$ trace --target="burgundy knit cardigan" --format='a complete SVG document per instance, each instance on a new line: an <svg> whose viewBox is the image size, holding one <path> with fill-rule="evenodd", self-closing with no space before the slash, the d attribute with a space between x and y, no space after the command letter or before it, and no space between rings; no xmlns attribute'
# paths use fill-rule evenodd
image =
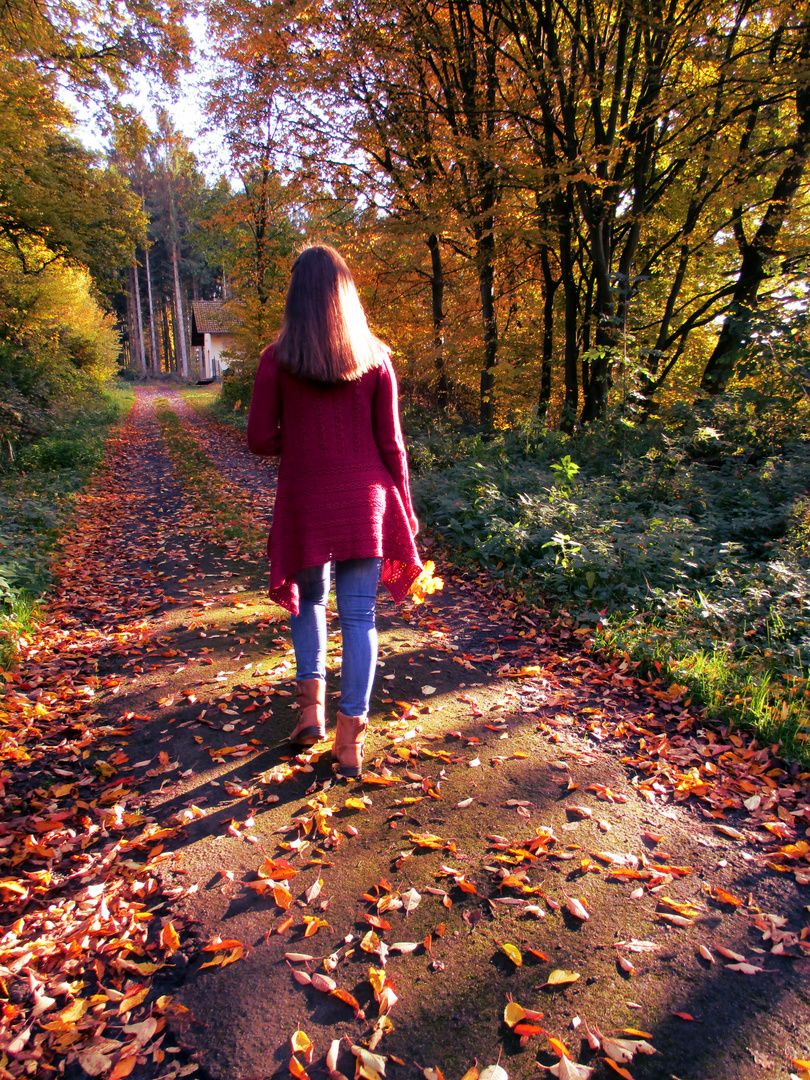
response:
<svg viewBox="0 0 810 1080"><path fill-rule="evenodd" d="M399 420L396 376L389 359L355 380L328 385L302 380L283 369L276 361L272 345L261 354L249 413L247 433L249 449L259 455L280 455L276 498L268 544L270 563L270 597L296 615L300 606L295 574L303 568L349 559L382 557L381 579L396 602L404 598L422 568L409 523L413 516L406 455Z"/></svg>

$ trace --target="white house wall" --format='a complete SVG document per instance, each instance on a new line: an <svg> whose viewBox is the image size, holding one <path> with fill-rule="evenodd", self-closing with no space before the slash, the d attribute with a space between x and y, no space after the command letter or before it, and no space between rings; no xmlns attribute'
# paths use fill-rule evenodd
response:
<svg viewBox="0 0 810 1080"><path fill-rule="evenodd" d="M233 348L235 344L235 338L231 335L225 335L206 333L204 337L204 354L203 358L204 370L203 378L216 377L228 368L230 362L226 359L222 359L222 354L228 350Z"/></svg>

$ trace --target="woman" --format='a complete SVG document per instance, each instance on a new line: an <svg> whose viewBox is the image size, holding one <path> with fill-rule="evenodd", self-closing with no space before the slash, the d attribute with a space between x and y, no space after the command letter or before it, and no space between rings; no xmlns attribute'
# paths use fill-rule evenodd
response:
<svg viewBox="0 0 810 1080"><path fill-rule="evenodd" d="M399 422L396 379L387 347L371 333L348 266L334 248L321 245L305 249L294 262L282 327L275 342L262 353L249 412L248 445L255 454L280 455L276 501L268 544L271 597L292 612L291 625L297 668L298 722L289 739L300 747L325 739L326 613L331 563L335 562L335 591L343 642L340 703L333 753L343 776L361 776L368 708L378 652L375 617L376 592L380 577L395 600L403 600L422 568L413 540L419 529L410 498L406 455Z"/></svg>

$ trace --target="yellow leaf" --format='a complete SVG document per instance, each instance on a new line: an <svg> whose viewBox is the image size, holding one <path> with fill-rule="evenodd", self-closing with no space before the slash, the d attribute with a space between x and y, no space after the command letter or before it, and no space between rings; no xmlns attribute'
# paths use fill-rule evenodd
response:
<svg viewBox="0 0 810 1080"><path fill-rule="evenodd" d="M241 945L232 950L230 954L222 960L221 966L226 966L240 959L244 956L244 949Z"/></svg>
<svg viewBox="0 0 810 1080"><path fill-rule="evenodd" d="M554 986L572 983L579 980L581 974L563 969L556 969L551 972L545 985L548 986Z"/></svg>
<svg viewBox="0 0 810 1080"><path fill-rule="evenodd" d="M443 589L443 579L432 576L436 565L431 561L427 561L424 565L422 572L410 588L411 595L415 604L420 604L424 602L425 596L433 594L436 591Z"/></svg>
<svg viewBox="0 0 810 1080"><path fill-rule="evenodd" d="M380 938L373 930L369 930L360 942L360 948L367 952L372 953L376 952L380 946Z"/></svg>
<svg viewBox="0 0 810 1080"><path fill-rule="evenodd" d="M57 1014L59 1019L63 1022L68 1023L75 1023L82 1017L87 1010L88 1006L88 1002L84 999L76 999Z"/></svg>
<svg viewBox="0 0 810 1080"><path fill-rule="evenodd" d="M509 943L496 942L508 958L518 967L522 965L522 955L517 947Z"/></svg>
<svg viewBox="0 0 810 1080"><path fill-rule="evenodd" d="M344 804L345 808L363 810L368 808L366 803L363 798L358 798L353 797L345 799Z"/></svg>
<svg viewBox="0 0 810 1080"><path fill-rule="evenodd" d="M513 1027L527 1016L524 1009L517 1002L509 1002L504 1011L504 1021L509 1027Z"/></svg>
<svg viewBox="0 0 810 1080"><path fill-rule="evenodd" d="M150 989L150 985L145 985L127 996L120 1002L118 1011L119 1015L130 1011L142 1003L148 995Z"/></svg>
<svg viewBox="0 0 810 1080"><path fill-rule="evenodd" d="M314 1045L304 1031L297 1029L291 1037L291 1047L294 1055L300 1055L309 1063L311 1062Z"/></svg>

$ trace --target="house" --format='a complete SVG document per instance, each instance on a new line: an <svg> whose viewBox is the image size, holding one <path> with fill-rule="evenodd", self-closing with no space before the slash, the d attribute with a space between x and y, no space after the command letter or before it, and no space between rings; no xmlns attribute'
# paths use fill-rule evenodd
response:
<svg viewBox="0 0 810 1080"><path fill-rule="evenodd" d="M233 316L228 312L226 304L222 301L192 301L191 306L192 311L191 328L191 345L202 348L202 355L200 365L200 375L202 379L215 378L228 368L230 362L221 358L223 353L236 345L236 339L231 329Z"/></svg>

